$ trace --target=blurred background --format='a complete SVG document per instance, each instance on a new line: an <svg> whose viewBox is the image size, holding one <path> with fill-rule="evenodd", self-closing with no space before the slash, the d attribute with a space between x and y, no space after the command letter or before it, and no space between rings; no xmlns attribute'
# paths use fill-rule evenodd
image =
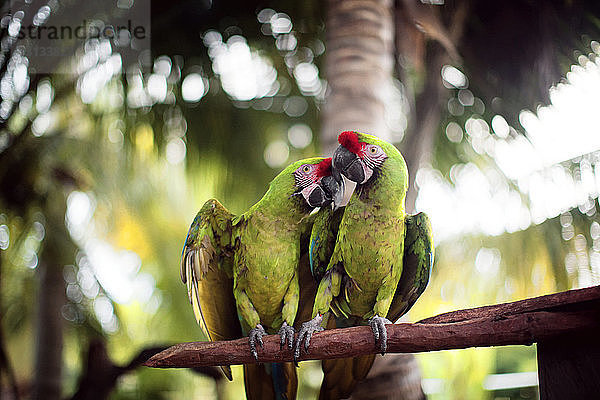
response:
<svg viewBox="0 0 600 400"><path fill-rule="evenodd" d="M164 345L202 339L178 273L180 253L189 224L204 201L215 196L233 213L241 213L261 197L271 180L288 162L332 151L338 132L349 129L376 134L397 144L408 162L411 183L406 209L427 212L433 221L437 256L429 287L404 320L414 321L446 311L515 300L600 283L600 122L600 2L575 0L478 2L464 0L294 1L174 0L168 1L115 0L98 4L73 0L5 0L0 23L0 362L2 398L239 399L244 395L240 368L235 367L233 384L208 371L136 369L143 357ZM537 399L536 345L447 351L416 355L424 392L432 399ZM317 362L303 362L299 398L315 399L322 375ZM77 36L77 28L102 34Z"/></svg>

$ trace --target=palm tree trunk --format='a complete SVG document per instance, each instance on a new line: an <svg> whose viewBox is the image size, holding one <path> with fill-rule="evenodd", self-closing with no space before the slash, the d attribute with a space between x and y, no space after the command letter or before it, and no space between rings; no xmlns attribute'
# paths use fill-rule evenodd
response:
<svg viewBox="0 0 600 400"><path fill-rule="evenodd" d="M321 146L324 152L329 155L336 146L337 135L344 130L354 130L376 135L386 140L390 140L390 131L385 123L384 112L385 108L382 90L391 83L393 68L393 2L389 0L329 0L326 26L327 32L326 37L327 57L325 65L329 88L322 116ZM384 383L377 387L383 396L378 398L420 399L424 397L421 387L421 375L419 370L414 368L416 361L413 355L389 355L377 358L366 380L358 384L356 390L357 398L365 398L360 393L371 393L373 383Z"/></svg>
<svg viewBox="0 0 600 400"><path fill-rule="evenodd" d="M393 69L393 35L392 0L329 0L326 27L326 39L327 55L325 66L328 85L328 93L322 116L321 144L323 152L329 153L335 148L337 135L344 130L353 130L376 135L384 139L389 139L390 133L385 123L382 90L389 84Z"/></svg>
<svg viewBox="0 0 600 400"><path fill-rule="evenodd" d="M384 356L378 355L367 378L358 385L352 395L350 400L371 400L375 399L382 400L386 399L403 400L421 400L426 398L421 385L421 370L415 357L411 354L389 354Z"/></svg>

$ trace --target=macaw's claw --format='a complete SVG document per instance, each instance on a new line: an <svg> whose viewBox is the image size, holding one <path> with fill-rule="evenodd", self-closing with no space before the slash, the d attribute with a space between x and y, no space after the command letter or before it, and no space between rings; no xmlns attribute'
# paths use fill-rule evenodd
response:
<svg viewBox="0 0 600 400"><path fill-rule="evenodd" d="M300 357L301 351L302 342L304 341L304 346L305 352L308 352L311 336L316 332L323 331L324 329L321 325L323 318L323 316L319 314L313 319L302 324L301 328L298 334L298 338L296 342L294 356L295 362Z"/></svg>
<svg viewBox="0 0 600 400"><path fill-rule="evenodd" d="M379 345L382 356L387 352L387 331L385 325L388 324L392 324L392 322L386 318L375 315L370 321L369 319L369 324L373 332L375 343L379 341Z"/></svg>
<svg viewBox="0 0 600 400"><path fill-rule="evenodd" d="M262 337L267 334L261 324L257 324L256 328L251 329L249 333L249 342L251 353L258 362L258 355L256 347L257 342L262 349L263 343Z"/></svg>
<svg viewBox="0 0 600 400"><path fill-rule="evenodd" d="M278 333L279 334L281 339L280 342L280 349L283 349L287 341L287 346L290 350L293 348L295 331L293 327L288 325L288 324L284 321Z"/></svg>

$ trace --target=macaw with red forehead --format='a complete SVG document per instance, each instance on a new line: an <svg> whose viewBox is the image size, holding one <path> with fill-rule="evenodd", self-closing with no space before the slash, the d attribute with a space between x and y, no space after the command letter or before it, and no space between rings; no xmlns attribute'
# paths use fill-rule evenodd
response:
<svg viewBox="0 0 600 400"><path fill-rule="evenodd" d="M300 302L301 236L308 236L311 227L306 218L315 208L329 205L341 196L340 184L332 177L331 158L312 158L294 162L274 178L264 196L244 214L236 217L228 211L215 199L206 202L195 218L188 232L181 260L181 278L188 287L188 294L197 320L210 340L226 340L248 335L250 351L258 361L259 357L257 346L262 346L262 335L278 333L281 337L281 344L292 348L295 331L293 327ZM244 370L247 397L251 399L295 399L297 384L296 372L292 363L245 365ZM223 367L224 374L231 380L230 367Z"/></svg>
<svg viewBox="0 0 600 400"><path fill-rule="evenodd" d="M334 314L334 324L329 321L328 327L340 327L370 324L376 342L382 355L387 350L387 332L385 326L405 314L426 288L433 262L433 244L431 227L427 216L423 212L413 216L405 214L405 199L408 183L408 172L404 159L395 146L370 135L348 131L340 134L338 140L340 145L333 154L333 175L338 180L340 174L358 184L344 211L322 210L313 224L310 252L312 271L321 277L313 308L313 319L303 324L296 345L296 358L300 355L301 345L308 351L311 335L322 329L323 319L327 320L330 312ZM357 382L366 376L374 360L374 354L355 358L323 361L324 378L320 398L344 398L349 396Z"/></svg>

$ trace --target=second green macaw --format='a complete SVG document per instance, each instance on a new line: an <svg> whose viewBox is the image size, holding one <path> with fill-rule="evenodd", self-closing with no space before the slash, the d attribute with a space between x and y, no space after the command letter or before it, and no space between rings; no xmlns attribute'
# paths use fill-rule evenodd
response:
<svg viewBox="0 0 600 400"><path fill-rule="evenodd" d="M207 201L194 220L189 230L183 251L181 265L181 278L188 286L188 293L196 317L210 340L223 340L237 338L243 333L249 336L250 351L258 361L257 345L262 347L262 336L268 333L280 333L282 346L286 344L292 349L295 331L293 327L299 307L301 292L300 283L301 237L308 234L310 227L306 217L316 208L330 204L338 195L340 186L331 175L331 159L312 158L296 162L287 167L272 181L266 194L246 212L236 217L230 213L216 200ZM296 373L292 363L276 364L244 365L244 375L247 397L251 399L294 399L297 383ZM225 374L231 379L230 367L223 367Z"/></svg>
<svg viewBox="0 0 600 400"><path fill-rule="evenodd" d="M381 353L385 353L387 346L387 332L384 326L395 321L407 312L424 290L428 282L433 262L433 238L428 217L423 212L413 216L405 214L405 197L408 184L408 174L404 158L394 146L373 136L355 132L343 132L338 139L340 144L333 156L333 174L341 174L358 184L345 209L334 211L322 209L313 225L310 248L311 268L315 277L320 280L313 309L313 319L303 324L296 343L295 356L299 357L302 344L308 351L311 335L322 329L323 316L333 312L335 319L328 323L327 327L343 327L369 323ZM324 377L320 398L344 398L349 396L357 382L365 378L374 360L374 354L351 359L323 360Z"/></svg>

